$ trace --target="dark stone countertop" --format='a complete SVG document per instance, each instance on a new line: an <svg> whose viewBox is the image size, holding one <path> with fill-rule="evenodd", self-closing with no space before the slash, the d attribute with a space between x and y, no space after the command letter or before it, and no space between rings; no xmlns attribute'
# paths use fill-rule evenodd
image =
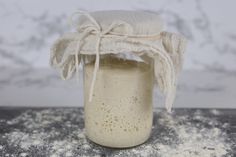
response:
<svg viewBox="0 0 236 157"><path fill-rule="evenodd" d="M83 117L83 108L18 108L0 107L0 156L3 157L64 157L91 156L134 156L181 157L187 156L200 157L222 157L236 156L236 109L174 109L172 114L168 114L162 109L155 109L154 114L154 121L152 133L150 139L144 144L128 149L113 149L100 146L88 140L85 136Z"/></svg>

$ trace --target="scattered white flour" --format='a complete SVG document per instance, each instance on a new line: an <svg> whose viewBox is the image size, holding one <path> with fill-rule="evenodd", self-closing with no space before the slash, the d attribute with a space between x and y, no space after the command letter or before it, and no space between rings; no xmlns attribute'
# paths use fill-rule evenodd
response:
<svg viewBox="0 0 236 157"><path fill-rule="evenodd" d="M174 114L170 115L164 112L157 111L155 118L152 135L148 142L142 145L129 149L111 149L102 147L94 144L88 141L85 136L83 122L83 112L78 109L66 109L50 109L38 111L29 111L25 112L14 119L5 122L8 127L15 126L12 130L0 137L0 141L6 141L10 147L14 147L16 151L8 151L4 145L0 145L0 156L2 151L3 156L21 156L19 157L34 156L62 157L87 156L92 157L107 156L144 156L177 157L218 157L225 156L229 157L231 155L232 149L230 142L227 142L228 136L224 130L230 125L227 123L221 123L215 119L204 116L201 110L197 110L190 116L185 114L179 115ZM212 114L217 115L221 114L220 111L212 111ZM21 153L19 154L19 149Z"/></svg>
<svg viewBox="0 0 236 157"><path fill-rule="evenodd" d="M225 144L225 140L226 134L222 132L219 128L215 127L208 128L201 126L197 127L192 124L194 123L187 123L183 125L179 125L179 122L186 120L187 117L183 116L176 119L174 119L170 116L168 115L164 115L163 119L160 119L160 124L168 126L171 130L175 131L175 132L179 139L178 144L170 145L166 145L160 144L155 146L159 151L160 155L161 153L163 157L171 156L180 157L190 157L188 156L195 157L203 157L218 156L222 156L226 154L227 153L227 149L230 149L230 145L226 143ZM217 121L212 120L204 117L199 117L199 115L192 118L198 120L199 120L212 125L213 126L217 124Z"/></svg>
<svg viewBox="0 0 236 157"><path fill-rule="evenodd" d="M210 112L214 115L220 115L220 114L219 110L213 109L211 109Z"/></svg>
<svg viewBox="0 0 236 157"><path fill-rule="evenodd" d="M29 155L26 153L22 153L21 152L20 157L27 157Z"/></svg>
<svg viewBox="0 0 236 157"><path fill-rule="evenodd" d="M8 142L15 145L19 145L22 149L27 149L32 146L34 146L38 147L43 146L44 142L43 144L43 140L46 136L47 138L47 134L43 133L38 133L28 134L24 132L18 131L13 131L13 132L6 134L7 138L8 138Z"/></svg>

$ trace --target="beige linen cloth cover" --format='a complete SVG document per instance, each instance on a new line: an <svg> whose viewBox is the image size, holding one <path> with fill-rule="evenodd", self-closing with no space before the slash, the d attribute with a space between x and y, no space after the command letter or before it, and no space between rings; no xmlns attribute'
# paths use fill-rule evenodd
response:
<svg viewBox="0 0 236 157"><path fill-rule="evenodd" d="M129 52L139 56L146 61L154 63L154 74L157 85L166 98L165 103L166 109L170 112L175 98L177 77L178 74L181 69L183 61L183 53L185 48L186 42L185 38L179 35L163 31L163 24L159 16L155 12L139 11L130 11L117 10L113 11L99 11L90 13L79 11L73 15L80 15L76 24L77 32L65 34L56 41L52 47L51 51L50 62L52 66L58 68L61 72L61 77L64 79L68 79L72 77L76 71L78 75L79 66L81 59L81 55L92 55L96 56L92 82L91 83L89 101L92 101L92 96L96 78L97 71L99 70L99 56L105 54L115 54Z"/></svg>

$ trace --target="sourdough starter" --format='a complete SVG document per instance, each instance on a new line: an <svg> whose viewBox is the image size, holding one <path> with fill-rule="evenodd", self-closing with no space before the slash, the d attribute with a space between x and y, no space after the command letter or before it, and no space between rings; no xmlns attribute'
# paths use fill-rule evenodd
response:
<svg viewBox="0 0 236 157"><path fill-rule="evenodd" d="M153 79L153 72L151 66L142 62L122 60L112 58L114 59L102 59L97 74L93 95L92 101L89 103L89 94L91 82L93 76L94 62L85 65L84 70L84 75L85 117L85 128L87 137L94 142L104 146L113 147L129 147L141 144L148 139L151 131L153 118L152 103Z"/></svg>

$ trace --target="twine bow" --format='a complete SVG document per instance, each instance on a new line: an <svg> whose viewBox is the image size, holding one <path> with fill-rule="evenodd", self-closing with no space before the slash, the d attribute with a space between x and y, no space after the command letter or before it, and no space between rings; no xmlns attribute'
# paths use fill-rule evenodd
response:
<svg viewBox="0 0 236 157"><path fill-rule="evenodd" d="M122 34L112 33L112 30L123 25L125 26L132 31L133 31L132 27L126 22L117 20L111 23L111 24L107 29L103 30L102 28L95 19L91 15L86 12L81 11L77 11L79 12L76 12L72 15L71 20L72 21L72 17L77 14L86 16L94 25L81 28L82 30L83 28L83 33L80 38L76 47L75 54L75 60L76 68L75 66L77 78L79 77L79 61L80 57L79 56L82 45L82 43L87 36L91 33L91 34L95 34L97 36L96 47L95 51L96 55L95 63L92 80L90 88L89 97L89 103L90 101L91 103L93 94L96 78L99 67L100 55L99 50L100 52L100 43L103 37L110 36L118 36L122 38L124 38L128 36L130 34ZM71 21L72 25L73 25L73 21L72 23Z"/></svg>

